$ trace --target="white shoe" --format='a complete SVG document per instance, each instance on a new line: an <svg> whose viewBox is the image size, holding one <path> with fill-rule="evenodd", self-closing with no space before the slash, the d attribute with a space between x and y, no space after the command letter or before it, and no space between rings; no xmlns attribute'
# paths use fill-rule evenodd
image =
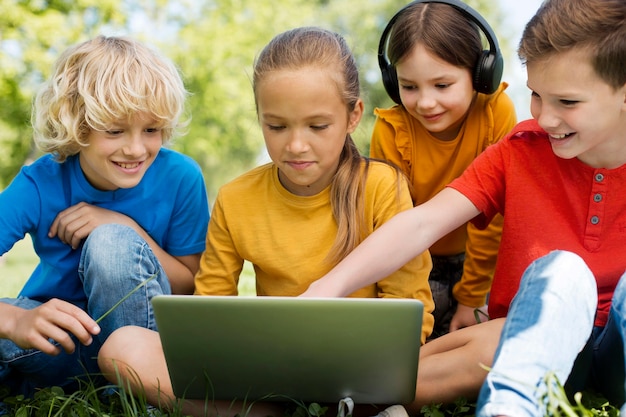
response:
<svg viewBox="0 0 626 417"><path fill-rule="evenodd" d="M373 417L409 417L407 412L403 405L394 405L387 408L379 413L375 416Z"/></svg>

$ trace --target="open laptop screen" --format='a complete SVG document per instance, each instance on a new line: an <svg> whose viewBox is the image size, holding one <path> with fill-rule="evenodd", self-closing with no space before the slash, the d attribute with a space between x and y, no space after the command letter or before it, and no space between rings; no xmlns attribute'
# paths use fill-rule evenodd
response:
<svg viewBox="0 0 626 417"><path fill-rule="evenodd" d="M156 320L175 394L180 398L194 399L283 400L287 398L315 402L335 402L350 396L356 403L393 404L410 402L414 399L423 312L423 303L413 299L383 299L195 296L168 295L155 297L152 301Z"/></svg>

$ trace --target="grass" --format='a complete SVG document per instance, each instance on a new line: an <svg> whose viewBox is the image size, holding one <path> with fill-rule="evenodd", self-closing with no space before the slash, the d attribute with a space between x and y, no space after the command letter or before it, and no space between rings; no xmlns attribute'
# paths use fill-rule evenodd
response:
<svg viewBox="0 0 626 417"><path fill-rule="evenodd" d="M110 417L187 417L178 409L167 411L149 406L141 395L134 396L112 386L98 387L87 381L76 391L67 393L58 387L47 388L37 392L34 398L14 397L7 397L0 386L0 398L3 398L8 416L23 417L60 417L64 416L81 417L101 416ZM565 394L561 385L554 379L554 375L547 374L544 382L551 388L544 396L545 404L544 416L555 417L618 417L620 411L599 397L576 395L572 404ZM460 397L454 404L444 406L438 404L422 408L420 415L427 417L475 417L475 405ZM334 409L315 403L306 404L293 399L288 405L285 413L281 417L338 417Z"/></svg>
<svg viewBox="0 0 626 417"><path fill-rule="evenodd" d="M51 387L39 391L34 398L26 398L22 396L8 397L8 392L0 385L0 401L4 401L8 416L23 417L89 417L93 416L122 417L144 416L149 417L183 417L181 410L165 411L150 407L140 395L136 396L130 395L112 386L96 387L88 378L86 382L82 382L79 390L69 393L58 387ZM551 388L545 395L546 405L546 416L557 417L615 417L619 415L619 410L609 404L604 398L588 393L578 394L571 400L567 398L562 387L553 375L548 374L545 383ZM18 243L0 259L0 297L15 297L35 267L37 261L29 237ZM469 417L475 415L475 405L460 397L454 404L445 405L436 404L422 408L421 416L429 417ZM294 400L289 412L284 417L334 417L334 411L315 403L307 404ZM246 263L239 285L240 294L255 295L254 274L251 264Z"/></svg>
<svg viewBox="0 0 626 417"><path fill-rule="evenodd" d="M32 247L31 239L29 236L16 243L12 249L0 258L0 297L15 297L18 293L34 269L37 264L37 258Z"/></svg>

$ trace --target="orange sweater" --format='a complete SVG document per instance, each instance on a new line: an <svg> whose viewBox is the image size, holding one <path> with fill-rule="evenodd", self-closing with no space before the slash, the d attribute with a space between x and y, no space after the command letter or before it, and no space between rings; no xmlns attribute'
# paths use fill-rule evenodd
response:
<svg viewBox="0 0 626 417"><path fill-rule="evenodd" d="M428 200L461 174L473 160L489 146L505 136L516 124L515 110L512 101L504 92L508 84L502 83L499 89L491 95L478 94L457 137L450 141L443 141L434 137L413 117L401 106L395 106L389 109L375 109L377 119L374 126L369 156L391 161L400 167L408 177L412 187L411 193L414 205L418 205ZM454 296L463 306L478 307L484 305L490 288L496 261L503 219L498 215L486 229L480 230L470 223L446 235L429 249L432 255L453 255L465 252L464 272L461 281L454 287Z"/></svg>

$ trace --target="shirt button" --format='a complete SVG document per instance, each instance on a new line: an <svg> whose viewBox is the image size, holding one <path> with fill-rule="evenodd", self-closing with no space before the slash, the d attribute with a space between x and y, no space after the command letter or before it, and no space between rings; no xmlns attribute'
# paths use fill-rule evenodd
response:
<svg viewBox="0 0 626 417"><path fill-rule="evenodd" d="M598 183L599 182L603 181L604 177L604 175L600 173L598 173L595 175L595 179Z"/></svg>
<svg viewBox="0 0 626 417"><path fill-rule="evenodd" d="M591 223L595 225L599 223L599 219L598 216L592 216L590 220Z"/></svg>
<svg viewBox="0 0 626 417"><path fill-rule="evenodd" d="M595 194L593 198L595 202L599 202L602 201L602 195L598 193L599 194Z"/></svg>

